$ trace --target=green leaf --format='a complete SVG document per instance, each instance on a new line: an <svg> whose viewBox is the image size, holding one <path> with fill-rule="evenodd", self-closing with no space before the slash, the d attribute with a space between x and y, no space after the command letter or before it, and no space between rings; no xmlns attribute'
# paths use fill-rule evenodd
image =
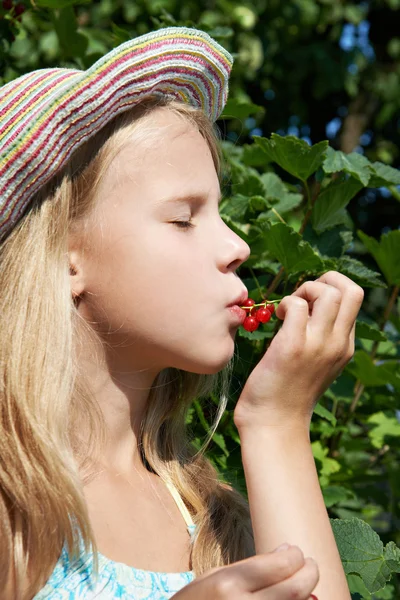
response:
<svg viewBox="0 0 400 600"><path fill-rule="evenodd" d="M353 518L351 519L330 519L344 569L347 574L356 574L362 579L369 592L375 592L383 588L394 570L393 565L397 568L400 563L400 550L390 542L385 549L377 533L365 522L360 519Z"/></svg>
<svg viewBox="0 0 400 600"><path fill-rule="evenodd" d="M363 581L360 576L353 573L347 574L347 581L351 594L357 594L364 600L372 600L372 596L368 591Z"/></svg>
<svg viewBox="0 0 400 600"><path fill-rule="evenodd" d="M225 456L229 456L229 453L226 447L225 439L221 433L214 433L212 439L223 452L224 452Z"/></svg>
<svg viewBox="0 0 400 600"><path fill-rule="evenodd" d="M336 270L351 278L359 285L363 287L380 287L387 288L386 284L381 280L381 274L368 268L360 261L347 255L345 255L336 261Z"/></svg>
<svg viewBox="0 0 400 600"><path fill-rule="evenodd" d="M381 375L378 366L374 364L373 360L369 354L363 350L357 350L354 354L352 362L348 364L346 368L355 378L360 380L365 387L382 386L388 382L385 377Z"/></svg>
<svg viewBox="0 0 400 600"><path fill-rule="evenodd" d="M221 216L227 216L233 219L239 220L243 220L246 213L248 209L250 198L241 194L236 194L228 199L221 202L221 206L220 211Z"/></svg>
<svg viewBox="0 0 400 600"><path fill-rule="evenodd" d="M393 572L400 573L400 549L393 541L389 541L385 548L385 558L389 566Z"/></svg>
<svg viewBox="0 0 400 600"><path fill-rule="evenodd" d="M374 238L367 235L363 232L359 230L357 232L358 236L372 255L383 273L389 285L400 285L400 230L393 230L382 235L379 242Z"/></svg>
<svg viewBox="0 0 400 600"><path fill-rule="evenodd" d="M372 325L362 321L356 321L356 327L355 334L357 338L378 341L387 341L387 338L383 332L379 329L377 325Z"/></svg>
<svg viewBox="0 0 400 600"><path fill-rule="evenodd" d="M334 150L330 147L327 148L326 158L323 163L323 168L326 173L333 173L343 171L351 175L362 183L364 187L367 186L371 176L370 163L367 158L360 154L355 152L348 154Z"/></svg>
<svg viewBox="0 0 400 600"><path fill-rule="evenodd" d="M333 414L318 402L315 407L314 409L314 413L323 418L331 422L335 426L337 422L337 420Z"/></svg>
<svg viewBox="0 0 400 600"><path fill-rule="evenodd" d="M277 163L283 169L304 182L312 174L322 165L328 145L328 141L322 141L310 147L305 141L293 136L287 136L283 137L273 133L270 140L266 138L258 136L253 136L254 141L262 148L270 160Z"/></svg>
<svg viewBox="0 0 400 600"><path fill-rule="evenodd" d="M355 497L355 493L350 490L341 486L327 486L322 489L325 505L328 508L334 505L347 500Z"/></svg>
<svg viewBox="0 0 400 600"><path fill-rule="evenodd" d="M320 441L319 441L312 442L311 445L314 458L321 463L321 467L319 470L319 474L324 478L326 482L329 480L329 476L341 470L341 466L338 461L327 456L328 452L329 451L327 447L323 447Z"/></svg>
<svg viewBox="0 0 400 600"><path fill-rule="evenodd" d="M352 233L348 228L343 225L339 225L331 228L319 234L315 232L310 223L308 223L303 233L303 239L309 243L319 252L321 256L329 258L340 258L343 254L350 246L353 239Z"/></svg>
<svg viewBox="0 0 400 600"><path fill-rule="evenodd" d="M252 341L258 341L262 340L271 339L274 335L272 331L264 330L262 324L257 331L249 332L241 327L239 328L238 333L239 337L245 338Z"/></svg>
<svg viewBox="0 0 400 600"><path fill-rule="evenodd" d="M271 226L269 230L264 236L265 249L269 251L273 258L276 258L283 266L288 274L292 274L305 271L318 271L323 270L324 264L319 256L308 243L304 241L300 235L287 225L282 223L278 223Z"/></svg>
<svg viewBox="0 0 400 600"><path fill-rule="evenodd" d="M245 165L253 167L264 167L267 163L266 156L262 149L254 143L250 144L243 144L242 148L243 150L242 160Z"/></svg>
<svg viewBox="0 0 400 600"><path fill-rule="evenodd" d="M380 412L370 415L366 421L374 426L368 433L371 442L374 447L380 449L384 444L385 436L400 437L400 424L395 416L390 416L381 411Z"/></svg>
<svg viewBox="0 0 400 600"><path fill-rule="evenodd" d="M377 387L384 386L389 383L400 390L400 373L398 367L398 362L396 359L392 361L390 360L385 361L380 364L376 364L368 353L363 350L356 350L353 357L352 361L346 366L346 370L359 380L366 387Z"/></svg>
<svg viewBox="0 0 400 600"><path fill-rule="evenodd" d="M68 5L61 9L58 15L53 15L54 25L64 56L68 58L84 58L89 42L87 37L77 31L78 24L76 18L72 5Z"/></svg>
<svg viewBox="0 0 400 600"><path fill-rule="evenodd" d="M261 177L256 169L244 166L238 159L230 159L231 181L232 191L236 194L241 194L244 196L250 196L257 195L266 196L266 190Z"/></svg>
<svg viewBox="0 0 400 600"><path fill-rule="evenodd" d="M273 210L281 214L283 214L296 208L303 202L303 195L299 193L293 193L288 191L283 181L274 173L269 172L261 175L261 179L264 185L267 198L273 203ZM274 213L271 210L267 212L267 216Z"/></svg>
<svg viewBox="0 0 400 600"><path fill-rule="evenodd" d="M39 7L44 7L54 9L61 9L70 6L80 4L90 4L92 0L35 0L35 5Z"/></svg>
<svg viewBox="0 0 400 600"><path fill-rule="evenodd" d="M383 163L379 162L375 162L370 165L370 167L372 174L368 187L374 188L383 187L394 185L400 185L400 171Z"/></svg>
<svg viewBox="0 0 400 600"><path fill-rule="evenodd" d="M340 213L347 205L352 198L363 188L363 184L358 180L350 176L349 178L339 178L331 183L321 191L314 205L312 213L312 221L313 227L317 233L319 233L337 224L340 217Z"/></svg>
<svg viewBox="0 0 400 600"><path fill-rule="evenodd" d="M242 120L247 118L252 115L257 114L261 112L264 113L265 111L264 107L255 104L250 102L244 102L237 100L239 99L231 98L227 101L222 113L218 119L223 119L236 118Z"/></svg>

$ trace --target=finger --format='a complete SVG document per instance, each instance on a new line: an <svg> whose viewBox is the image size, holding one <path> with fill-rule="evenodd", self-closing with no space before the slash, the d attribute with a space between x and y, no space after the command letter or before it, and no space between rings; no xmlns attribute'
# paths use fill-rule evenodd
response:
<svg viewBox="0 0 400 600"><path fill-rule="evenodd" d="M252 595L253 600L290 600L294 598L298 600L309 600L311 594L315 588L319 580L319 572L317 564L312 558L306 558L304 567L298 571L292 576L279 583L264 590L260 590Z"/></svg>
<svg viewBox="0 0 400 600"><path fill-rule="evenodd" d="M316 280L338 288L342 294L342 300L338 316L336 320L335 327L339 329L343 335L350 336L352 328L362 304L364 297L364 292L363 288L354 283L351 279L336 271L329 271L321 276Z"/></svg>
<svg viewBox="0 0 400 600"><path fill-rule="evenodd" d="M302 551L296 546L291 546L289 549L270 553L257 555L234 563L226 567L221 571L210 576L215 578L215 586L221 585L225 589L232 584L232 590L239 591L243 593L252 593L274 585L290 577L303 567L305 562Z"/></svg>
<svg viewBox="0 0 400 600"><path fill-rule="evenodd" d="M303 298L312 305L311 326L317 326L324 337L331 333L336 321L339 312L342 299L342 295L339 289L330 285L316 281L308 281L304 283L292 294Z"/></svg>
<svg viewBox="0 0 400 600"><path fill-rule="evenodd" d="M276 309L275 314L279 319L283 320L283 324L281 328L285 333L289 341L295 337L305 340L309 313L309 307L305 299L291 295L283 298Z"/></svg>

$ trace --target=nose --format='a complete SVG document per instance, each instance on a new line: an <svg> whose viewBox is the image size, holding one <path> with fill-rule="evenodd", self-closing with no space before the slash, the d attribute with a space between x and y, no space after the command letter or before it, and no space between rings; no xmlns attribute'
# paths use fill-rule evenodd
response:
<svg viewBox="0 0 400 600"><path fill-rule="evenodd" d="M248 260L251 250L249 246L239 235L234 232L226 225L226 230L228 234L225 238L224 265L227 270L237 270L242 264Z"/></svg>

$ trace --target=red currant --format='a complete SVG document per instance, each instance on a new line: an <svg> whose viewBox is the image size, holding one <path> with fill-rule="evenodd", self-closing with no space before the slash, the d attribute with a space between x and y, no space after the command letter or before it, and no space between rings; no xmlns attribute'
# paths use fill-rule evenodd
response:
<svg viewBox="0 0 400 600"><path fill-rule="evenodd" d="M3 0L2 5L2 7L6 10L11 10L13 6L13 1L11 0Z"/></svg>
<svg viewBox="0 0 400 600"><path fill-rule="evenodd" d="M15 15L18 16L22 15L25 12L26 8L23 4L19 3L18 3L15 8Z"/></svg>
<svg viewBox="0 0 400 600"><path fill-rule="evenodd" d="M250 310L246 310L246 314L249 316L253 313L253 309L252 307L254 306L255 302L253 299L249 298L247 298L244 302L241 308L248 309Z"/></svg>
<svg viewBox="0 0 400 600"><path fill-rule="evenodd" d="M275 309L275 305L273 304L267 304L266 306L266 310L267 309L270 311L271 315L274 313Z"/></svg>
<svg viewBox="0 0 400 600"><path fill-rule="evenodd" d="M256 330L259 326L260 322L254 317L253 316L249 316L244 319L243 326L246 331L252 332Z"/></svg>
<svg viewBox="0 0 400 600"><path fill-rule="evenodd" d="M266 308L261 308L256 311L256 312L254 316L260 323L265 323L269 321L272 315L272 313Z"/></svg>

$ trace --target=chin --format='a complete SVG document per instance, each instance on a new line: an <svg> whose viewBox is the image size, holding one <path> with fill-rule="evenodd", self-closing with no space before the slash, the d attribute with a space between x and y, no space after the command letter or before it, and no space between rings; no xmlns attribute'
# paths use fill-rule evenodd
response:
<svg viewBox="0 0 400 600"><path fill-rule="evenodd" d="M194 373L208 375L212 375L216 374L225 368L231 360L234 352L234 348L233 351L222 360L221 359L213 363L208 362L208 363L199 364L195 367L190 368L192 369L186 369Z"/></svg>

